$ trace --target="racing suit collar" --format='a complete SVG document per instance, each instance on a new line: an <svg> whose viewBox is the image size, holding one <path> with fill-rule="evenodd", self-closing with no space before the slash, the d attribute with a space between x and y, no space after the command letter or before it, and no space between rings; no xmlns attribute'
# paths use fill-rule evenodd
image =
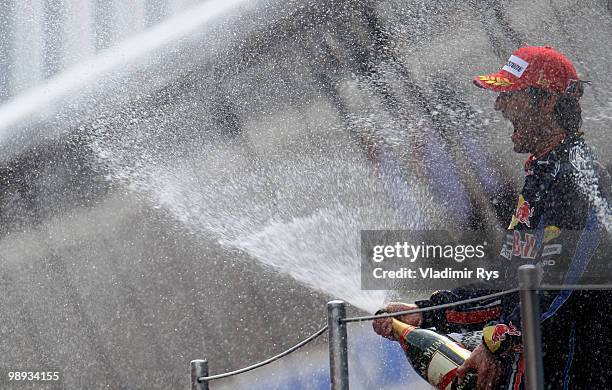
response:
<svg viewBox="0 0 612 390"><path fill-rule="evenodd" d="M533 170L538 162L544 163L546 161L556 160L557 150L559 149L574 137L570 136L562 135L561 137L551 140L548 147L538 154L530 154L524 164L526 174L529 175L533 174Z"/></svg>

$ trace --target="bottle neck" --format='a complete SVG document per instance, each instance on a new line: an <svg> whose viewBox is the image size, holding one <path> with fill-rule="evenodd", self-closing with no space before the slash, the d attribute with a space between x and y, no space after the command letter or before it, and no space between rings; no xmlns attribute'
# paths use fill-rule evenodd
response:
<svg viewBox="0 0 612 390"><path fill-rule="evenodd" d="M403 340L408 333L415 329L417 329L417 327L404 323L394 318L392 318L392 326L394 338L397 340Z"/></svg>

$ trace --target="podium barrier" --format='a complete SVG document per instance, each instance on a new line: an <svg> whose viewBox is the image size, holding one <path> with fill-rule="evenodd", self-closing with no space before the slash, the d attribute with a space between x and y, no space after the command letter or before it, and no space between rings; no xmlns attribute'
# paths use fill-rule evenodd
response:
<svg viewBox="0 0 612 390"><path fill-rule="evenodd" d="M221 374L208 376L208 362L204 360L191 360L191 376L192 390L209 390L209 382L215 380L237 375L263 366L273 362L299 349L326 332L328 333L330 365L330 381L332 390L349 390L349 369L347 339L347 324L353 322L371 321L379 318L394 317L405 314L432 311L485 300L519 292L521 303L522 333L524 350L526 390L544 390L539 300L538 292L547 290L612 289L612 285L538 285L537 270L534 265L524 265L518 268L519 287L516 288L465 300L429 307L399 312L357 317L346 317L346 303L341 300L333 300L327 303L328 324L312 335L289 349L281 353L263 361L241 369Z"/></svg>

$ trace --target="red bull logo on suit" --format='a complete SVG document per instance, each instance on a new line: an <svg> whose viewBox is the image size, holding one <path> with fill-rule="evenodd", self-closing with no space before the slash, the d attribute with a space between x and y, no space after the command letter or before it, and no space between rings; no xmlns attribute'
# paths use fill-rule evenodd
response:
<svg viewBox="0 0 612 390"><path fill-rule="evenodd" d="M525 225L530 228L531 224L530 220L534 213L534 208L530 206L529 202L525 200L522 194L519 198L518 204L515 211L508 229L513 229L520 223Z"/></svg>

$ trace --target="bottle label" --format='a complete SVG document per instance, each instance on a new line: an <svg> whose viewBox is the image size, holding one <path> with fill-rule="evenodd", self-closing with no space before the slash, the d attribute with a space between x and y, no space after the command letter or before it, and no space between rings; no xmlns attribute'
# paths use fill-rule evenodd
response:
<svg viewBox="0 0 612 390"><path fill-rule="evenodd" d="M428 382L434 385L439 389L448 390L452 390L452 383L456 375L457 367L463 363L463 361L469 357L470 352L460 347L449 339L448 342L439 344L432 356L427 369L427 378Z"/></svg>
<svg viewBox="0 0 612 390"><path fill-rule="evenodd" d="M429 383L434 385L437 389L444 390L451 390L452 381L456 375L457 364L441 352L438 351L434 353L427 370L427 379Z"/></svg>

